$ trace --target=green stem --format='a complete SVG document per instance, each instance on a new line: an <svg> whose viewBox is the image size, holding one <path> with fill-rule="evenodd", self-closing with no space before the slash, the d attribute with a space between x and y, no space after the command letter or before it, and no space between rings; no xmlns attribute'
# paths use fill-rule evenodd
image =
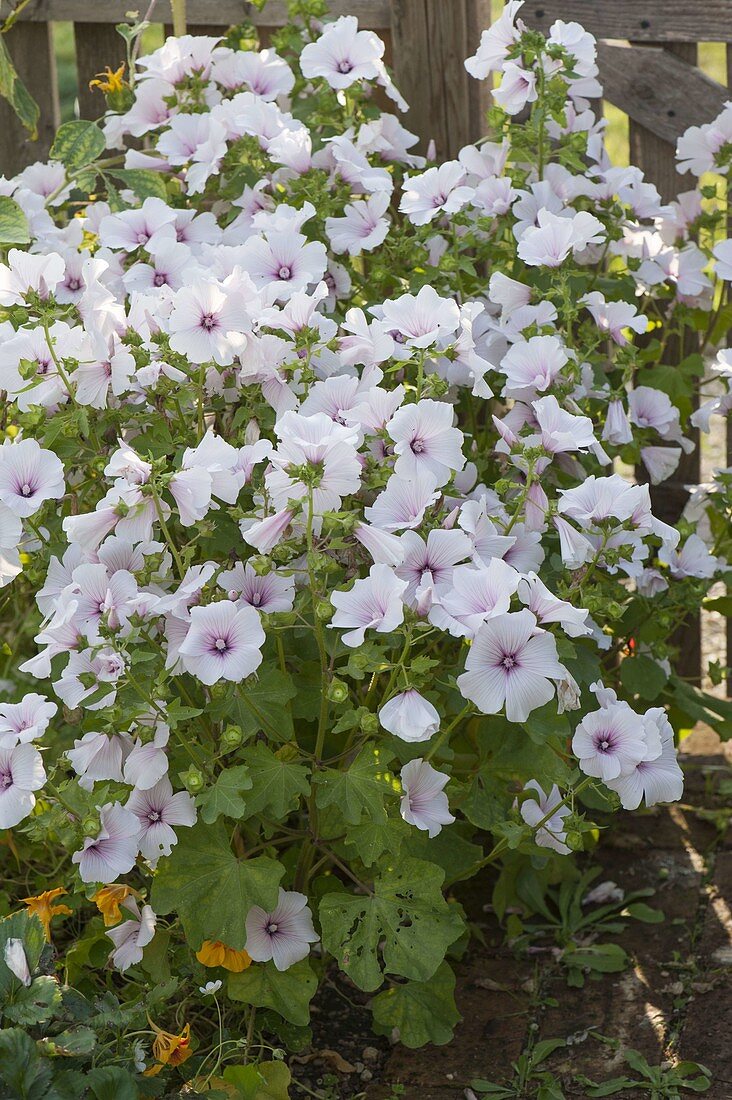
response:
<svg viewBox="0 0 732 1100"><path fill-rule="evenodd" d="M166 523L161 501L155 485L151 481L151 490L157 516L166 542L176 563L181 581L185 574L185 568L173 541Z"/></svg>
<svg viewBox="0 0 732 1100"><path fill-rule="evenodd" d="M446 728L437 737L424 757L424 761L429 761L436 753L442 745L448 738L453 729L465 718L472 709L471 703L468 703Z"/></svg>
<svg viewBox="0 0 732 1100"><path fill-rule="evenodd" d="M482 869L494 862L499 855L509 846L507 838L502 838L484 858L474 864L470 868L455 875L445 881L443 889L448 887L459 881L471 878ZM552 818L560 807L566 805L593 782L592 777L587 777L574 788L566 794L562 800L554 805L550 811L541 819L533 829L534 835Z"/></svg>

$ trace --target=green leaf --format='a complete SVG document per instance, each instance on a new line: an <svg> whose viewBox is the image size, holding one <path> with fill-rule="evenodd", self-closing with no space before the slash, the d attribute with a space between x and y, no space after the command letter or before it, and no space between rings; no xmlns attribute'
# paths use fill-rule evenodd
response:
<svg viewBox="0 0 732 1100"><path fill-rule="evenodd" d="M392 986L377 995L371 1002L375 1033L389 1035L393 1028L398 1028L400 1040L406 1047L415 1048L428 1044L443 1045L451 1041L454 1028L461 1018L454 1001L455 976L448 964L444 961L428 982L410 982Z"/></svg>
<svg viewBox="0 0 732 1100"><path fill-rule="evenodd" d="M62 124L57 132L50 151L50 158L62 162L69 171L75 171L86 166L99 157L106 147L105 139L101 130L94 122L83 120L75 120Z"/></svg>
<svg viewBox="0 0 732 1100"><path fill-rule="evenodd" d="M18 939L22 941L31 974L37 969L45 941L44 931L40 921L36 916L29 916L26 911L20 911L0 921L0 1007L4 1008L11 1001L17 1000L20 993L25 987L7 966L4 960L5 946L10 939Z"/></svg>
<svg viewBox="0 0 732 1100"><path fill-rule="evenodd" d="M524 728L532 741L539 745L544 745L551 736L567 737L571 731L567 715L558 715L556 700L552 700L540 708L532 712L524 724Z"/></svg>
<svg viewBox="0 0 732 1100"><path fill-rule="evenodd" d="M34 979L28 987L21 986L4 1009L4 1015L14 1023L24 1027L29 1027L50 1020L61 1007L61 990L58 982L51 976L43 975Z"/></svg>
<svg viewBox="0 0 732 1100"><path fill-rule="evenodd" d="M226 1081L235 1085L241 1096L241 1100L290 1100L289 1086L291 1081L291 1073L285 1063L280 1061L272 1062L261 1062L257 1065L237 1066L228 1066L224 1071L223 1076Z"/></svg>
<svg viewBox="0 0 732 1100"><path fill-rule="evenodd" d="M113 169L108 172L125 187L133 191L142 202L149 197L157 197L167 202L168 195L165 176L161 173L148 169Z"/></svg>
<svg viewBox="0 0 732 1100"><path fill-rule="evenodd" d="M346 822L353 825L359 824L364 815L370 822L386 820L385 797L395 795L392 777L382 761L381 751L372 745L366 745L344 770L327 769L315 775L317 806L322 809L335 805L340 811Z"/></svg>
<svg viewBox="0 0 732 1100"><path fill-rule="evenodd" d="M402 819L398 818L388 818L382 821L365 821L361 824L350 826L346 833L345 842L347 847L354 850L364 865L370 868L385 852L394 857L400 850L403 842L409 834L410 829Z"/></svg>
<svg viewBox="0 0 732 1100"><path fill-rule="evenodd" d="M214 826L207 826L201 823L186 831L170 856L161 862L153 883L152 906L159 915L178 911L191 948L196 951L205 939L218 940L237 950L243 949L246 941L245 919L250 908L256 904L268 911L276 906L279 885L284 869L278 862L263 856L247 860L237 858L230 848L228 831L221 822Z"/></svg>
<svg viewBox="0 0 732 1100"><path fill-rule="evenodd" d="M222 815L238 820L244 815L246 807L241 792L251 789L253 784L246 766L241 765L226 769L219 774L214 785L197 796L196 803L201 809L201 817L205 823L212 824Z"/></svg>
<svg viewBox="0 0 732 1100"><path fill-rule="evenodd" d="M140 1094L137 1084L129 1072L119 1067L106 1067L91 1069L86 1076L86 1083L92 1094L98 1100L137 1100Z"/></svg>
<svg viewBox="0 0 732 1100"><path fill-rule="evenodd" d="M76 1026L45 1040L45 1045L54 1056L74 1057L91 1053L95 1048L97 1041L97 1036L93 1029L85 1026Z"/></svg>
<svg viewBox="0 0 732 1100"><path fill-rule="evenodd" d="M643 653L633 657L628 657L623 660L620 667L620 679L625 690L634 695L638 695L645 700L652 701L656 699L663 689L667 680L667 675L659 664Z"/></svg>
<svg viewBox="0 0 732 1100"><path fill-rule="evenodd" d="M34 1040L24 1031L18 1028L0 1030L0 1080L11 1090L10 1095L21 1100L48 1100L52 1069L48 1061L40 1057Z"/></svg>
<svg viewBox="0 0 732 1100"><path fill-rule="evenodd" d="M228 975L228 994L231 999L261 1008L270 1008L295 1025L305 1027L310 1023L309 1003L316 992L318 981L306 958L281 972L276 969L273 962L251 966L243 972Z"/></svg>
<svg viewBox="0 0 732 1100"><path fill-rule="evenodd" d="M621 916L629 916L645 923L660 923L664 921L665 917L663 912L653 908L642 902L636 902L628 905L621 912Z"/></svg>
<svg viewBox="0 0 732 1100"><path fill-rule="evenodd" d="M416 859L407 859L389 868L374 882L374 893L367 897L338 893L326 894L319 903L323 945L339 962L342 968L359 987L366 991L374 991L383 980L379 951L383 954L383 971L426 982L433 975L444 958L446 950L463 932L463 921L457 909L447 903L442 894L443 871L435 865Z"/></svg>
<svg viewBox="0 0 732 1100"><path fill-rule="evenodd" d="M0 196L0 244L4 245L13 244L24 245L30 243L30 234L27 219L20 206L11 198L7 196Z"/></svg>
<svg viewBox="0 0 732 1100"><path fill-rule="evenodd" d="M308 769L304 766L279 757L263 744L259 743L255 746L245 749L242 756L248 767L251 780L251 791L247 798L243 816L247 818L269 811L275 818L282 819L298 806L301 797L308 797L310 790L308 778Z"/></svg>
<svg viewBox="0 0 732 1100"><path fill-rule="evenodd" d="M255 685L241 689L236 701L236 712L235 719L246 736L252 736L261 730L265 731L269 737L279 742L291 741L294 732L292 716L288 703L295 697L296 690L291 677L275 667L270 666L262 670Z"/></svg>
<svg viewBox="0 0 732 1100"><path fill-rule="evenodd" d="M9 102L23 126L28 132L32 140L38 140L38 122L40 115L40 109L16 71L6 45L6 38L0 34L0 95Z"/></svg>

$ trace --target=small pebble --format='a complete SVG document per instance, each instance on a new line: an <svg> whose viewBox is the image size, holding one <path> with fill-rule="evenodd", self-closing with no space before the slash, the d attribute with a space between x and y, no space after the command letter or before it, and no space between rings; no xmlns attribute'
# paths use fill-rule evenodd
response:
<svg viewBox="0 0 732 1100"><path fill-rule="evenodd" d="M378 1049L371 1046L367 1046L362 1051L362 1058L367 1062L377 1061L379 1057L379 1053Z"/></svg>
<svg viewBox="0 0 732 1100"><path fill-rule="evenodd" d="M358 1061L354 1063L354 1068L355 1072L360 1073L366 1068L363 1062Z"/></svg>
<svg viewBox="0 0 732 1100"><path fill-rule="evenodd" d="M373 1073L368 1069L364 1069L360 1075L360 1079L365 1082L370 1081L373 1077Z"/></svg>

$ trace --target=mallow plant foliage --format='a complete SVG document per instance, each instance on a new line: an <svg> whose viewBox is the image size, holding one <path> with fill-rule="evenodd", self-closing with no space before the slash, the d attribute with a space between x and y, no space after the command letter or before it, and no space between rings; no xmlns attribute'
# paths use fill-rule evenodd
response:
<svg viewBox="0 0 732 1100"><path fill-rule="evenodd" d="M131 64L100 79L109 108L101 121L62 125L49 160L2 181L0 534L4 664L0 710L0 813L5 867L0 930L1 1075L10 1094L24 1073L59 1097L93 1088L160 1089L286 1089L288 1068L271 1053L306 1043L310 1002L323 976L338 970L369 999L376 1030L414 1046L448 1042L457 1019L451 961L469 947L466 920L452 888L490 865L499 916L572 871L568 855L593 843L594 815L680 799L684 785L674 741L700 717L728 734L731 706L673 676L674 631L727 573L731 471L697 493L675 527L654 512L652 487L672 476L694 433L731 408L732 352L717 347L731 322L722 284L732 278L732 241L725 239L724 183L732 148L732 108L679 141L680 168L704 182L666 205L638 169L612 167L604 149L594 39L577 24L557 21L548 38L525 28L514 0L465 62L472 77L497 81L488 137L443 164L419 155L383 60L384 44L349 15L329 23L321 0L295 0L292 22L263 50L245 25L223 38L182 36L135 60L140 27L123 27ZM707 373L708 392L695 410L692 388Z"/></svg>

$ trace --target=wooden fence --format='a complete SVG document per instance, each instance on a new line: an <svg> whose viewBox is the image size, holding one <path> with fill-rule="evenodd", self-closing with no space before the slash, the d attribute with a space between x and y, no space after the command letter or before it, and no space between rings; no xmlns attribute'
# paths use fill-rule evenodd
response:
<svg viewBox="0 0 732 1100"><path fill-rule="evenodd" d="M638 164L667 200L693 184L674 172L675 140L687 127L709 121L729 98L727 87L709 78L697 67L699 42L724 42L727 52L727 83L732 87L732 0L528 0L520 14L529 25L546 31L555 19L578 20L599 39L598 62L607 100L629 116L630 162ZM488 82L476 82L467 76L462 60L476 49L481 30L491 23L491 0L331 0L331 15L351 14L384 37L397 84L411 106L406 122L420 136L422 147L433 138L439 157L454 156L462 145L481 136L490 93ZM131 0L29 0L6 38L15 66L42 110L38 142L30 143L5 101L0 102L0 173L9 174L47 154L58 119L58 92L50 24L60 21L73 22L77 67L78 107L81 118L100 115L101 96L88 90L89 80L105 65L117 66L125 56L114 24L125 20ZM286 5L282 0L271 0L262 12L243 0L187 0L188 29L192 33L217 33L247 18L259 26L265 43L270 30L285 23ZM700 482L699 448L684 458L674 479L653 491L655 511L666 520L675 521L688 496L688 487ZM680 671L694 680L701 675L701 619L697 617L685 624L677 639L681 650ZM149 18L163 23L170 18L169 0L156 0ZM732 433L727 438L726 464L732 464ZM726 652L732 656L732 632L728 632ZM679 357L689 349L677 348Z"/></svg>

